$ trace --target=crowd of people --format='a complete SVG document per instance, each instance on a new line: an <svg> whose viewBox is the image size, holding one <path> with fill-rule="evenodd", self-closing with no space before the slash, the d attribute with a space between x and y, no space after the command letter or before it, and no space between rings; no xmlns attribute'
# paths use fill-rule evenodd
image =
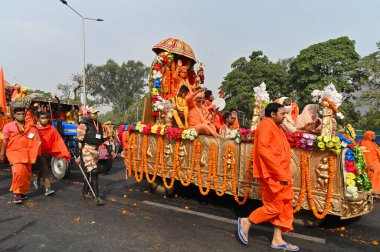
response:
<svg viewBox="0 0 380 252"><path fill-rule="evenodd" d="M75 161L83 170L84 177L81 195L83 199L92 199L96 205L104 205L104 200L100 197L98 179L99 171L98 164L99 148L105 141L109 141L112 146L113 157L117 151L117 144L125 131L124 125L119 126L119 133L115 130L114 125L109 121L102 124L98 121L99 110L94 107L84 110L75 107L64 113L52 115L56 111L49 111L45 104L35 103L29 107L21 106L13 106L13 121L5 121L2 130L2 140L0 152L0 162L4 161L6 157L11 165L12 173L12 182L10 190L14 195L14 203L19 204L27 200L32 180L35 188L40 190L42 179L46 197L55 193L51 185L48 164L49 157L57 157L69 161L72 157L62 137L55 127L48 120L52 118L59 118L77 124L77 139L80 156L75 157ZM272 249L292 251L298 251L300 247L288 243L283 240L282 233L293 230L293 211L292 204L294 193L292 187L292 175L290 169L290 146L284 132L310 132L317 133L321 131L322 120L319 116L320 104L307 104L300 115L298 105L287 97L282 97L265 106L260 122L255 130L254 159L254 167L253 176L259 181L263 206L255 210L247 218L239 218L237 222L239 239L243 244L248 245L248 232L252 225L270 221L274 226L273 238L271 244ZM223 114L213 102L214 98L212 91L202 88L196 88L183 84L179 89L177 95L172 97L174 125L183 128L193 128L200 134L230 139L232 130L240 128L237 109L233 108ZM375 141L375 132L368 131L358 145L366 148L364 153L370 178L375 191L380 192L380 150ZM25 94L17 85L12 98ZM0 118L5 118L4 112L0 109ZM219 98L224 98L224 92L220 91Z"/></svg>
<svg viewBox="0 0 380 252"><path fill-rule="evenodd" d="M2 106L0 116L1 122L0 163L6 160L10 163L12 172L12 182L10 190L14 195L14 204L20 204L29 198L27 194L30 190L31 183L37 190L44 188L46 197L55 193L51 185L50 176L50 172L48 162L52 157L64 159L68 163L73 158L67 146L67 142L52 124L53 121L57 119L65 120L65 123L77 124L77 145L80 155L74 161L79 165L83 165L85 172L84 184L82 192L82 198L92 198L97 205L103 205L104 201L99 196L97 163L98 159L98 149L105 141L109 145L113 156L120 141L111 121L101 124L97 121L98 111L94 106L88 109L82 109L72 106L71 110L64 112L58 113L45 103L41 102L34 102L28 106L25 102L17 98L23 98L26 94L19 84L15 84L9 94L13 107L8 114L4 112ZM90 191L94 192L93 195L89 194Z"/></svg>

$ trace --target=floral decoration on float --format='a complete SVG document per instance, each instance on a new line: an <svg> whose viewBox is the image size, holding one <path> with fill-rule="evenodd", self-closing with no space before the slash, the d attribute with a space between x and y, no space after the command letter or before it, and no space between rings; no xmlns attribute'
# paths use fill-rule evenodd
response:
<svg viewBox="0 0 380 252"><path fill-rule="evenodd" d="M341 142L339 138L340 137L334 136L333 137L327 136L317 136L316 140L316 148L317 146L318 150L323 151L327 150L332 152L338 155L341 153Z"/></svg>

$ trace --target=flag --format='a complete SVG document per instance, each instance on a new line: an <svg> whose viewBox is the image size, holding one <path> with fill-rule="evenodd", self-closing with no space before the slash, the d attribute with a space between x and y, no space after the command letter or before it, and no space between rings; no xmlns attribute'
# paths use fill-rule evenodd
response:
<svg viewBox="0 0 380 252"><path fill-rule="evenodd" d="M5 87L4 72L2 67L0 70L0 107L2 107L5 114L7 113L6 102L6 94Z"/></svg>

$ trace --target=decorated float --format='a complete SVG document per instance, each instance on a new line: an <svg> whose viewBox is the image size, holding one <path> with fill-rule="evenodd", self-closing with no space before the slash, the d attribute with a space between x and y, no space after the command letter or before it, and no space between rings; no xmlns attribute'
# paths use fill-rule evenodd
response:
<svg viewBox="0 0 380 252"><path fill-rule="evenodd" d="M166 39L153 47L153 51L157 54L152 64L150 74L150 97L145 99L143 122L137 122L125 125L123 140L124 158L128 176L134 176L139 183L144 179L151 184L160 180L167 189L172 189L176 180L186 187L192 184L198 186L201 194L206 195L213 191L219 196L226 194L232 195L238 204L243 205L250 199L260 199L259 184L252 176L253 160L254 131L260 122L260 117L269 99L264 83L255 89L252 124L251 129L240 129L232 131L228 139L198 134L196 130L188 127L185 121L179 128L173 111L181 105L171 99L176 96L181 84L195 89L203 83L203 66L197 62L191 46L177 39ZM320 132L296 132L286 134L291 147L291 166L295 195L294 202L294 213L302 209L311 211L317 219L323 219L327 214L338 216L344 219L351 218L369 213L374 208L370 182L365 171L365 163L363 157L363 150L357 147L355 141L355 131L349 126L337 133L336 116L343 116L337 111L342 99L333 85L328 85L323 91L317 90L312 94L322 109L322 127Z"/></svg>

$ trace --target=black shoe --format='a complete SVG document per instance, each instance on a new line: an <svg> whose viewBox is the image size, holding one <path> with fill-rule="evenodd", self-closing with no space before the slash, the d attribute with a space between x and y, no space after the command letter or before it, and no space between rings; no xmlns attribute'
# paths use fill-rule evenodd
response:
<svg viewBox="0 0 380 252"><path fill-rule="evenodd" d="M94 203L98 206L104 205L105 203L105 201L99 197L97 197L93 199Z"/></svg>

